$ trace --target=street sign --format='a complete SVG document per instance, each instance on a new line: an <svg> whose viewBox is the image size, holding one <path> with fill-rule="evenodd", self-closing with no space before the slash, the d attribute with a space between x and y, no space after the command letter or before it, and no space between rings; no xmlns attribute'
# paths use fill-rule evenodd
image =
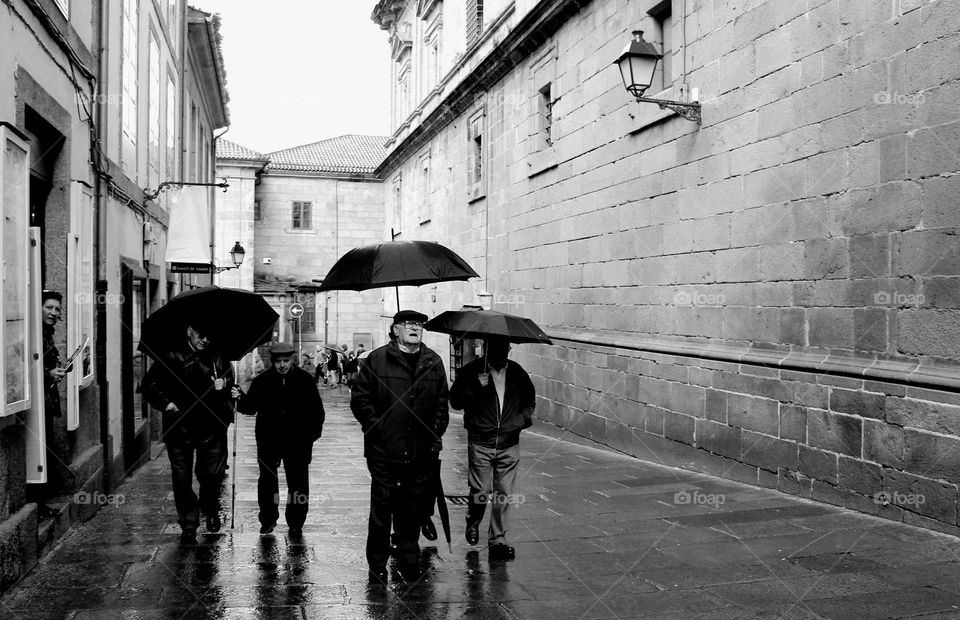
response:
<svg viewBox="0 0 960 620"><path fill-rule="evenodd" d="M289 316L293 319L299 319L303 315L304 311L302 304L298 303L292 303L288 310Z"/></svg>
<svg viewBox="0 0 960 620"><path fill-rule="evenodd" d="M170 262L170 273L210 273L212 269L212 265L208 263L190 263Z"/></svg>

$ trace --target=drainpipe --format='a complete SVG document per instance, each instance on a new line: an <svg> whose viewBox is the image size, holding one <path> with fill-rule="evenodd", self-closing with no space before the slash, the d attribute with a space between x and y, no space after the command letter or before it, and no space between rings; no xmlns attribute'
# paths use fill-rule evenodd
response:
<svg viewBox="0 0 960 620"><path fill-rule="evenodd" d="M103 487L108 494L114 486L111 473L112 453L110 438L109 382L107 372L107 336L106 295L108 286L106 276L106 252L103 246L107 237L107 197L104 193L104 184L99 173L95 175L94 184L95 206L94 249L97 272L95 307L96 348L95 359L99 401L100 441L103 452ZM106 49L105 38L109 33L105 1L95 4L99 9L97 30L98 64L98 85L101 93L106 90L107 76L104 59ZM104 97L96 97L96 111L97 127L101 129L93 136L99 141L104 124L105 114ZM99 144L94 144L92 148L99 148Z"/></svg>

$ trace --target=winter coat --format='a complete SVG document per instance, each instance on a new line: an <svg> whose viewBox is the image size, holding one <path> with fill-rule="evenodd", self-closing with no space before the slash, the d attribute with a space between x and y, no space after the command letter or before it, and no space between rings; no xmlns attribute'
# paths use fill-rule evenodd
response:
<svg viewBox="0 0 960 620"><path fill-rule="evenodd" d="M196 352L186 343L183 349L165 354L162 359L154 362L142 380L140 390L149 404L162 413L164 441L169 440L171 435L199 441L222 435L233 421L231 390L234 380L232 365L223 357L207 351ZM215 389L214 377L225 379L222 390ZM165 411L170 402L177 404L178 412Z"/></svg>
<svg viewBox="0 0 960 620"><path fill-rule="evenodd" d="M256 433L258 445L265 442L268 446L282 448L287 445L311 444L320 438L325 417L324 407L313 377L301 368L293 367L283 376L272 366L253 380L247 393L238 400L238 411L247 414L257 414Z"/></svg>
<svg viewBox="0 0 960 620"><path fill-rule="evenodd" d="M499 406L499 399L492 377L484 387L480 383L477 376L486 372L485 360L481 358L471 362L457 371L450 395L451 408L464 410L464 425L468 433L468 442L487 447L501 448L512 447L518 443L521 430L530 425L535 406L535 389L526 371L516 362L507 359L504 402L501 413Z"/></svg>
<svg viewBox="0 0 960 620"><path fill-rule="evenodd" d="M446 430L449 421L447 378L440 356L422 344L416 370L412 371L397 343L391 342L370 352L360 369L352 388L351 408L364 433L364 457L406 463L433 459L440 448L440 438Z"/></svg>
<svg viewBox="0 0 960 620"><path fill-rule="evenodd" d="M58 382L51 376L50 371L58 367L60 362L58 349L54 339L54 328L44 323L42 329L43 362L44 370L44 409L47 417L60 417L62 412L59 388Z"/></svg>

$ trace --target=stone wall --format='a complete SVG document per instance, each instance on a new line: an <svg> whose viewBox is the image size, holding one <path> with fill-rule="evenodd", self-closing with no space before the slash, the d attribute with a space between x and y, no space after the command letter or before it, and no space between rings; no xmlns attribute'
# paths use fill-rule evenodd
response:
<svg viewBox="0 0 960 620"><path fill-rule="evenodd" d="M673 2L673 40L678 44L671 70L677 81L660 96L678 99L686 88L698 88L704 111L701 126L629 98L612 63L635 28L650 29L653 1L596 0L588 2L547 37L523 18L503 43L498 80L471 94L473 106L455 114L412 155L402 148L384 165L388 227L395 204L390 181L400 175L403 221L411 221L420 161L430 153L433 219L413 234L447 242L480 271L484 279L441 292L441 301L453 308L485 286L494 296L495 308L537 319L557 341L556 347L516 346L514 355L536 374L540 416L551 423L639 457L708 472L924 526L956 532L960 453L960 366L958 207L960 119L955 103L960 87L960 14L944 2L836 1ZM483 113L484 172L480 199L472 188L472 122ZM551 139L545 142L539 97L548 83L553 101ZM569 2L540 2L543 14Z"/></svg>

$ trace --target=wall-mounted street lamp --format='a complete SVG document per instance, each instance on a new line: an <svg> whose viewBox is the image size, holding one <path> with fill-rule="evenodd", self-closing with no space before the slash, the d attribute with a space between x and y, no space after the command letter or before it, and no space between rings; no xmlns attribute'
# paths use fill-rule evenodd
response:
<svg viewBox="0 0 960 620"><path fill-rule="evenodd" d="M238 240L229 252L231 260L234 264L233 266L218 267L216 266L213 267L215 273L220 273L229 270L239 268L243 262L245 255L245 251Z"/></svg>
<svg viewBox="0 0 960 620"><path fill-rule="evenodd" d="M663 57L652 44L643 40L643 31L635 30L631 41L614 63L619 67L626 90L635 97L637 102L655 103L662 109L669 109L677 113L684 118L696 122L701 122L701 107L699 103L693 102L684 102L643 97L643 93L649 88L653 80L657 64Z"/></svg>

